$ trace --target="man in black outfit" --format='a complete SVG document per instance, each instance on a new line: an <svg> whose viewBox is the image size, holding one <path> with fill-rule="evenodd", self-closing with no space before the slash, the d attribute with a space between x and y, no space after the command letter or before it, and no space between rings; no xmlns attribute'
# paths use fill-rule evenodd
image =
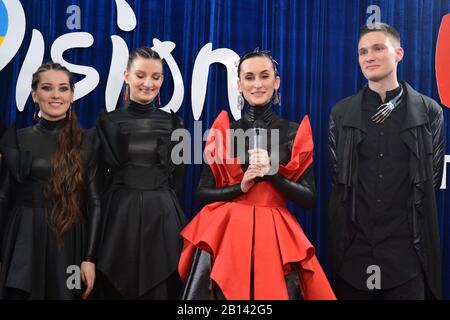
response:
<svg viewBox="0 0 450 320"><path fill-rule="evenodd" d="M355 95L338 102L331 111L329 125L329 152L333 184L333 190L330 203L330 227L332 247L332 259L335 278L335 291L338 299L410 299L441 298L441 262L435 190L439 185L442 172L444 155L443 110L434 100L417 92L406 82L397 80L397 65L402 60L404 52L400 45L400 36L394 28L384 23L377 23L371 27L365 26L361 29L358 46L359 64L368 84Z"/></svg>

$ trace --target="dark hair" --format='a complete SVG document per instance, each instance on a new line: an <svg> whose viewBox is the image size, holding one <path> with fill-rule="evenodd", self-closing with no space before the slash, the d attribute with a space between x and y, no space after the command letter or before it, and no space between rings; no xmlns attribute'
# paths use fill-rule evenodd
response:
<svg viewBox="0 0 450 320"><path fill-rule="evenodd" d="M40 74L44 72L52 70L55 71L63 71L67 75L69 79L69 83L71 91L73 92L75 87L72 73L65 67L58 63L57 63L50 61L43 64L33 73L31 87L33 91L36 91L40 80Z"/></svg>
<svg viewBox="0 0 450 320"><path fill-rule="evenodd" d="M127 70L130 70L132 64L135 59L139 57L146 59L150 59L159 60L162 64L162 60L159 54L155 51L148 47L143 46L137 49L131 53L130 53L127 64Z"/></svg>
<svg viewBox="0 0 450 320"><path fill-rule="evenodd" d="M238 77L240 77L241 65L244 61L255 57L263 57L269 59L271 62L274 70L275 76L279 76L278 70L276 65L278 64L269 53L269 51L260 51L258 47L253 51L245 54L241 57L239 61L237 70L238 74Z"/></svg>
<svg viewBox="0 0 450 320"><path fill-rule="evenodd" d="M397 30L393 27L385 23L379 22L374 22L376 23L363 25L360 29L360 31L358 41L359 42L363 36L369 33L374 32L382 32L386 34L387 36L391 36L392 37L400 43L401 39L400 35Z"/></svg>
<svg viewBox="0 0 450 320"><path fill-rule="evenodd" d="M66 116L69 119L64 127L59 131L58 136L57 148L51 159L51 172L46 193L46 199L51 205L46 210L46 216L48 224L55 234L58 242L62 243L63 234L69 230L80 221L82 216L81 205L82 198L84 191L84 176L81 153L83 138L82 130L78 127L76 114L69 109ZM40 75L44 72L52 70L57 71L63 71L68 75L70 87L72 92L74 91L74 82L72 74L67 68L58 63L48 62L40 66L36 72L32 75L32 87L33 91L37 90L40 79Z"/></svg>

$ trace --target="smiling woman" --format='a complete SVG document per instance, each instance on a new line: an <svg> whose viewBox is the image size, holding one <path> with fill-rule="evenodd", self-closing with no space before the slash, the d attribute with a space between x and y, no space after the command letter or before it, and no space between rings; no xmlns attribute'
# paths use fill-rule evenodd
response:
<svg viewBox="0 0 450 320"><path fill-rule="evenodd" d="M71 117L71 107L73 100L73 88L67 75L64 71L58 70L48 70L40 74L39 78L36 78L32 84L33 89L32 94L34 103L40 107L42 119L43 118L50 121L55 121L63 119L69 112L69 117Z"/></svg>
<svg viewBox="0 0 450 320"><path fill-rule="evenodd" d="M170 156L172 147L171 135L174 130L183 126L181 119L175 115L159 110L159 92L163 82L163 62L158 53L147 47L142 47L130 54L124 76L126 84L125 97L125 106L113 112L101 114L97 127L101 142L101 158L106 170L106 180L102 202L105 217L98 263L100 297L106 299L177 299L179 283L177 272L177 264L182 244L179 233L186 221L177 196L181 193L181 187L183 183L183 165L174 165Z"/></svg>
<svg viewBox="0 0 450 320"><path fill-rule="evenodd" d="M312 133L307 115L299 125L285 120L276 115L274 107L280 100L279 94L280 80L275 61L267 52L257 50L242 56L238 66L238 86L242 96L241 100L245 110L242 119L231 123L226 112L222 112L213 124L211 132L219 130L224 138L223 145L212 148L212 154L219 155L236 154L235 150L227 150L227 140L231 142L228 129L247 131L251 128L264 128L273 133L277 132L279 138L268 141L267 148L253 148L247 139L245 144L246 154L237 162L231 163L219 156L203 167L197 194L204 207L191 221L181 233L184 243L178 271L186 284L182 298L190 300L219 299L261 299L265 300L292 299L336 299L333 292L315 254L315 249L303 232L295 217L286 209L286 200L292 200L302 208L310 208L314 204L315 188L312 153L313 148ZM282 164L276 170L271 172L270 167L274 162ZM206 143L208 150L215 138L210 135Z"/></svg>
<svg viewBox="0 0 450 320"><path fill-rule="evenodd" d="M0 222L0 232L3 236L2 250L0 258L2 265L0 276L0 299L76 299L87 298L92 290L95 277L96 241L94 231L99 224L100 212L97 188L97 163L95 155L95 135L89 134L78 127L76 116L69 110L73 98L74 82L70 70L56 63L51 62L41 65L32 77L32 98L41 110L42 117L36 125L18 130L13 125L6 132L0 142L0 150L2 157L2 166L0 178L0 217L8 217ZM81 265L81 277L86 286L84 293L67 286L67 268Z"/></svg>

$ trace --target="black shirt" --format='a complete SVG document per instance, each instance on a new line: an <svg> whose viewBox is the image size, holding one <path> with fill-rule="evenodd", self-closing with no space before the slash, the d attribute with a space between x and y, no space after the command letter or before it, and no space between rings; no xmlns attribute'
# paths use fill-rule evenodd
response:
<svg viewBox="0 0 450 320"><path fill-rule="evenodd" d="M125 185L129 187L147 190L172 187L180 197L182 193L184 170L184 165L174 165L171 159L172 146L171 135L174 130L183 127L183 123L180 117L156 108L153 103L143 104L130 100L125 106L101 117L100 122L109 126L100 130L100 134L104 131L117 146L120 160L116 163L110 155L104 156L104 160L108 174L105 184L105 189L107 190ZM124 140L118 141L115 133ZM104 143L112 143L106 137ZM119 127L120 134L114 132Z"/></svg>
<svg viewBox="0 0 450 320"><path fill-rule="evenodd" d="M383 123L376 123L371 120L377 109L383 102L378 94L367 87L363 97L362 116L367 135L360 144L358 150L358 180L356 192L356 236L346 253L343 265L339 273L341 277L355 287L367 291L367 279L373 273L367 274L367 268L372 265L380 266L381 275L381 289L387 289L400 285L420 273L420 266L418 258L413 248L410 227L410 213L407 206L408 196L410 191L409 174L409 155L407 147L400 137L400 132L406 113L406 103L405 92L400 103ZM397 96L402 88L399 87L386 93L386 102Z"/></svg>

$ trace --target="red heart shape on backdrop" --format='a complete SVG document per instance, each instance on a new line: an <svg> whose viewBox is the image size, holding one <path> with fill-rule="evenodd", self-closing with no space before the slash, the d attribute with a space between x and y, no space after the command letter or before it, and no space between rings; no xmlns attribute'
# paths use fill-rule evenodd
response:
<svg viewBox="0 0 450 320"><path fill-rule="evenodd" d="M440 28L437 41L436 50L436 77L441 103L450 109L450 14L448 14L443 17Z"/></svg>

